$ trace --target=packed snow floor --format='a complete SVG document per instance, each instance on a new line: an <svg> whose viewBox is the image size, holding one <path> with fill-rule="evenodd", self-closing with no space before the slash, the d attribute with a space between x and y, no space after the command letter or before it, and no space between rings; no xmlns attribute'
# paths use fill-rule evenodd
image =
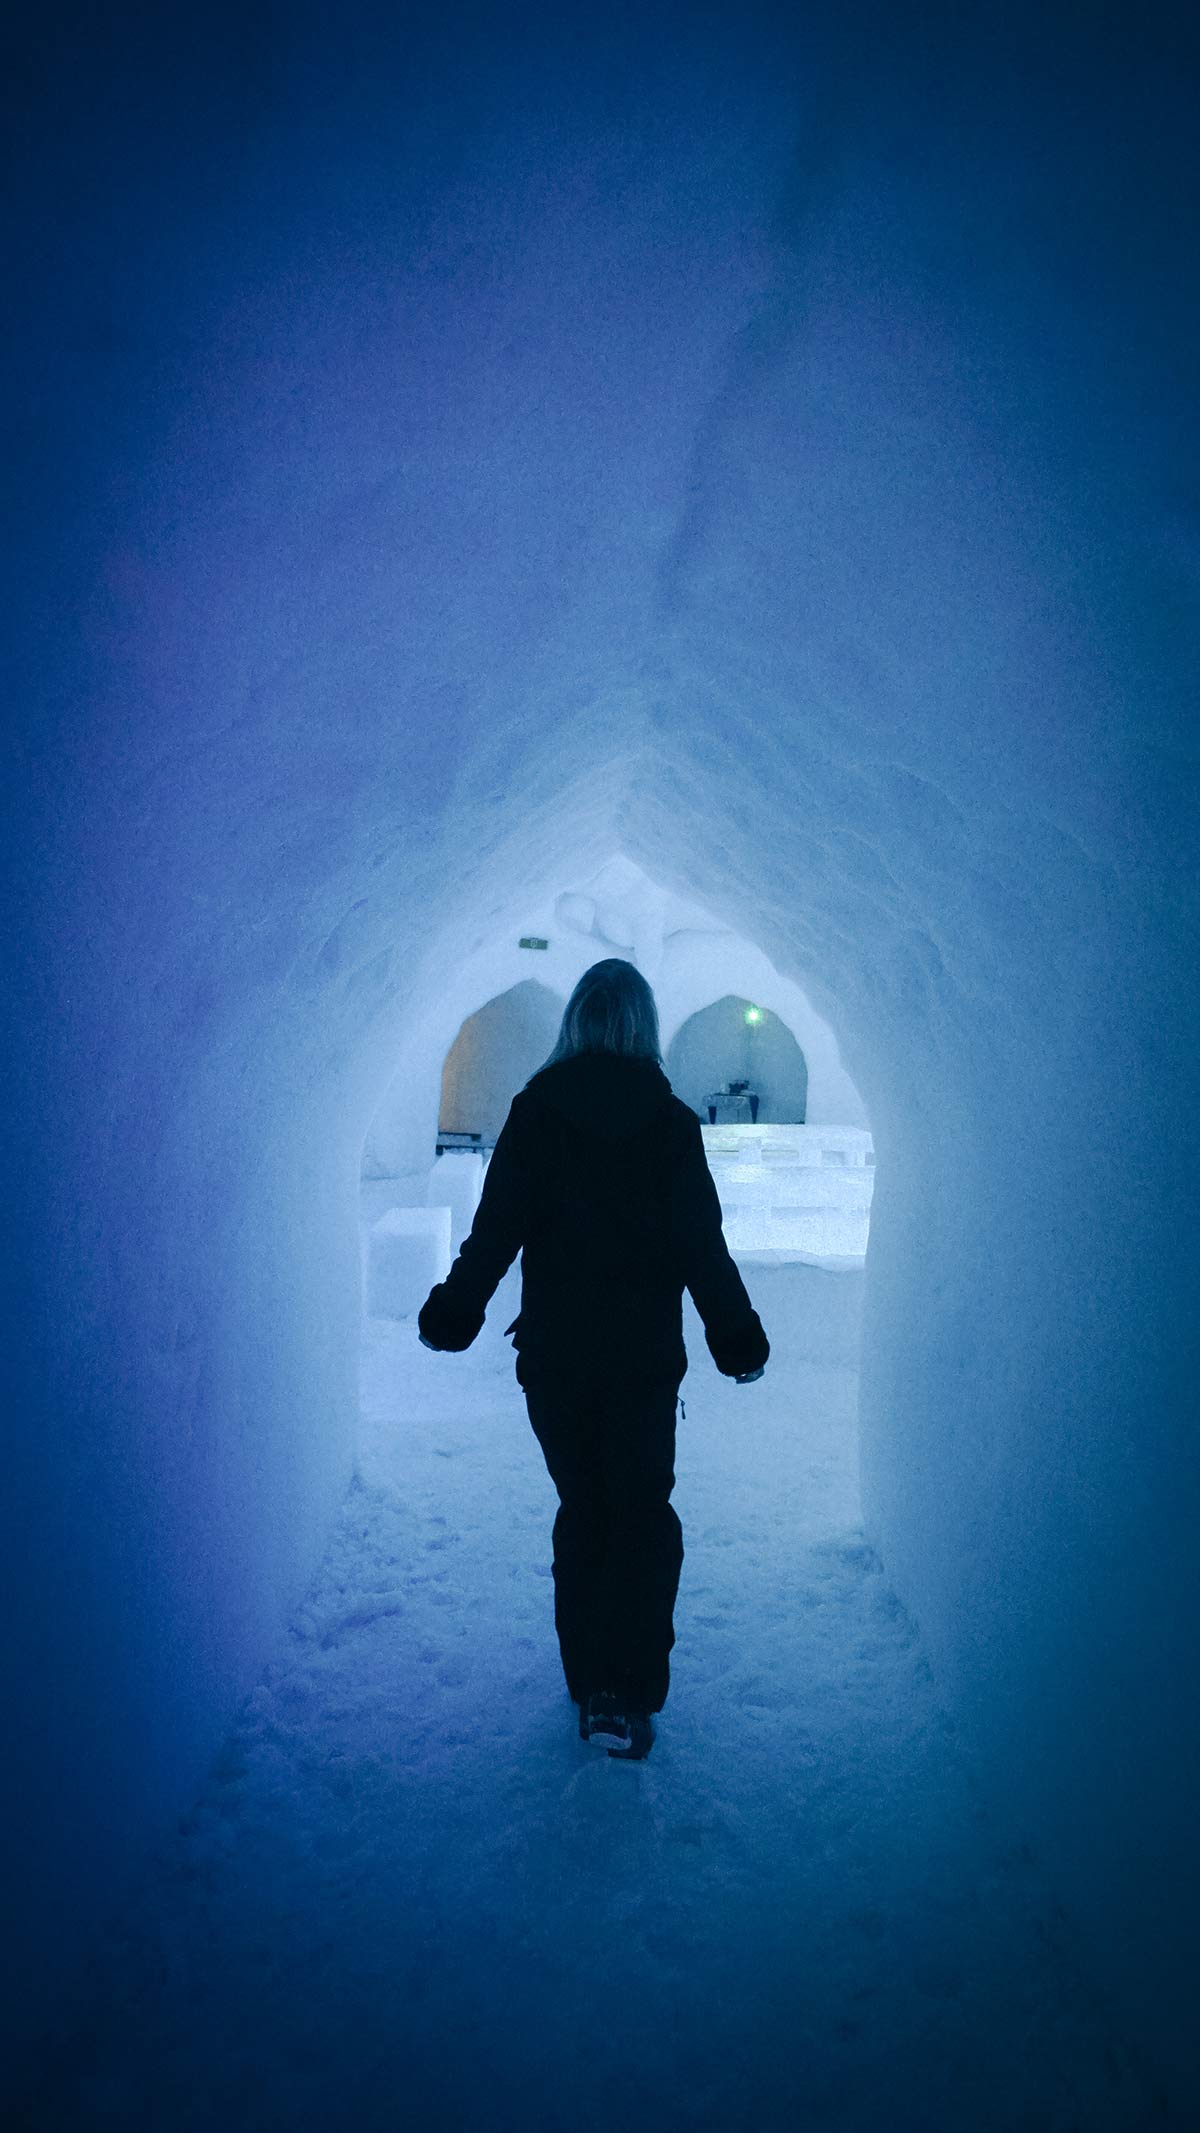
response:
<svg viewBox="0 0 1200 2133"><path fill-rule="evenodd" d="M857 1331L863 1275L756 1264L743 1270L774 1347L766 1378L742 1389L717 1378L689 1302L676 1496L686 1538L671 1692L649 1761L623 1765L580 1743L556 1654L549 1561L554 1499L500 1332L517 1308L514 1269L474 1350L460 1358L422 1350L412 1323L370 1322L364 1339L362 1465L319 1578L178 1833L112 1935L95 1975L94 2002L44 2105L45 2124L256 2133L389 2129L713 2129L713 2133L917 2133L1142 2128L1153 2118L1137 2073L1092 2000L1035 1861L989 1820L910 1623L861 1532L854 1465Z"/></svg>

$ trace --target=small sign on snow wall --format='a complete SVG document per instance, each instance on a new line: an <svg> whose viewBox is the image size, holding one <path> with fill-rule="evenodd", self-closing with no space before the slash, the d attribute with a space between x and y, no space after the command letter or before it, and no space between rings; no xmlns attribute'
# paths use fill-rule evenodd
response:
<svg viewBox="0 0 1200 2133"><path fill-rule="evenodd" d="M548 950L548 940L534 937L522 937L519 942L519 946L523 949Z"/></svg>

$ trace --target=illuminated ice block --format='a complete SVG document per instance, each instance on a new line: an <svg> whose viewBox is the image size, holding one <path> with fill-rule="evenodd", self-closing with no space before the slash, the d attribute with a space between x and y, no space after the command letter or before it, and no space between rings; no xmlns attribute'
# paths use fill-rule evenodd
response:
<svg viewBox="0 0 1200 2133"><path fill-rule="evenodd" d="M447 1205L391 1209L372 1226L369 1239L367 1279L367 1309L370 1316L403 1319L416 1313L435 1284L445 1279L451 1265L451 1208Z"/></svg>
<svg viewBox="0 0 1200 2133"><path fill-rule="evenodd" d="M754 1205L746 1205L729 1214L723 1221L723 1229L727 1246L731 1253L767 1248L771 1242L769 1206L764 1203Z"/></svg>
<svg viewBox="0 0 1200 2133"><path fill-rule="evenodd" d="M784 1125L705 1131L705 1145L721 1205L726 1243L734 1254L766 1251L842 1264L864 1259L875 1173L865 1160L872 1151L870 1133L849 1127Z"/></svg>

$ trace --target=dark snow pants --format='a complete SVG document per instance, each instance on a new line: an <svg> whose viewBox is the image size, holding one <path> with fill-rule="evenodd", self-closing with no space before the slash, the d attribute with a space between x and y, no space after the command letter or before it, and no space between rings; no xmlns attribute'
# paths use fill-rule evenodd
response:
<svg viewBox="0 0 1200 2133"><path fill-rule="evenodd" d="M608 1687L649 1712L662 1709L669 1690L669 1654L674 1645L673 1612L684 1554L680 1521L669 1500L673 1486L678 1382L616 1387L595 1383L585 1389L552 1376L525 1374L518 1368L531 1423L561 1501L552 1532L555 1621L568 1691L576 1702Z"/></svg>

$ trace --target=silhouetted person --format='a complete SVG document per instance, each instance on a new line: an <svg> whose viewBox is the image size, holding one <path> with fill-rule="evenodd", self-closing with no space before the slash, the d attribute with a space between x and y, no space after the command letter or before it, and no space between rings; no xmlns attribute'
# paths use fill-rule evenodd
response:
<svg viewBox="0 0 1200 2133"><path fill-rule="evenodd" d="M580 1735L631 1759L646 1755L654 1736L650 1718L667 1699L674 1607L683 1557L682 1528L673 1507L676 1407L687 1360L682 1334L682 1291L692 1294L717 1370L744 1383L762 1375L770 1346L722 1235L720 1206L696 1114L673 1094L662 1067L656 1006L650 985L628 961L608 958L585 971L568 1001L555 1050L514 1100L492 1156L475 1219L445 1282L434 1286L417 1319L423 1344L441 1350L466 1350L482 1328L486 1305L520 1248L522 1252L522 1308L513 1326L517 1378L561 1504L553 1528L555 1618L568 1690L580 1707Z"/></svg>

